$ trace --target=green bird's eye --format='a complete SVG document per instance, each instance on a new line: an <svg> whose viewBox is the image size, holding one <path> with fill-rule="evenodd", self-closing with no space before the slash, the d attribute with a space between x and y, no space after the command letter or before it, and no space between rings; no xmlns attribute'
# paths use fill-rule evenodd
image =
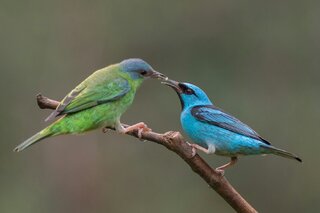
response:
<svg viewBox="0 0 320 213"><path fill-rule="evenodd" d="M144 70L139 73L142 75L146 75L147 73L148 72Z"/></svg>

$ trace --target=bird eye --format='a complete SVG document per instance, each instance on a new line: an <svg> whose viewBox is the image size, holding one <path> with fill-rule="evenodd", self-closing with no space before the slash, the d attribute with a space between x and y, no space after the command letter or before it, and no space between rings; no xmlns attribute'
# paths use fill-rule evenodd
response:
<svg viewBox="0 0 320 213"><path fill-rule="evenodd" d="M190 95L190 94L194 94L194 91L191 89L189 88L185 90L184 93Z"/></svg>
<svg viewBox="0 0 320 213"><path fill-rule="evenodd" d="M192 89L188 87L184 84L180 83L179 86L180 87L184 94L189 95L193 95L194 94L195 96L195 93Z"/></svg>
<svg viewBox="0 0 320 213"><path fill-rule="evenodd" d="M147 73L148 72L144 70L139 73L142 75L146 75Z"/></svg>

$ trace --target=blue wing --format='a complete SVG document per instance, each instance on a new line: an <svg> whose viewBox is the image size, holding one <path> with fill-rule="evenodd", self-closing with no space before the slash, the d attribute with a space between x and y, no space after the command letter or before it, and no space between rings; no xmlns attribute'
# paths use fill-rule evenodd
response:
<svg viewBox="0 0 320 213"><path fill-rule="evenodd" d="M246 136L260 141L269 145L270 145L270 143L264 139L257 133L247 125L241 122L241 121L234 117L224 112L220 109L212 105L206 105L202 106L197 106L192 108L191 113L196 119L202 122L222 128L238 134Z"/></svg>

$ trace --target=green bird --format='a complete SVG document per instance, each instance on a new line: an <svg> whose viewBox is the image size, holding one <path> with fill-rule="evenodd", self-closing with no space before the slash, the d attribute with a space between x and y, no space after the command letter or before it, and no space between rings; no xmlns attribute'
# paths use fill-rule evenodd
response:
<svg viewBox="0 0 320 213"><path fill-rule="evenodd" d="M125 112L132 103L136 92L139 87L146 78L167 79L167 77L156 71L147 63L140 59L128 59L116 64L114 64L96 71L81 83L66 96L49 116L46 120L47 121L61 115L62 117L44 129L17 146L14 151L18 152L43 139L49 137L66 134L76 134L99 128L113 128L120 133L124 133L138 129L140 132L148 129L144 123L139 123L126 128L121 125L120 119L121 115Z"/></svg>

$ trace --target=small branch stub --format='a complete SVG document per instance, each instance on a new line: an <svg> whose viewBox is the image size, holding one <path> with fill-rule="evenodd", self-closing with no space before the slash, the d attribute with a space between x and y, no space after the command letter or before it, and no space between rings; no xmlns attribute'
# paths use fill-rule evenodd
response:
<svg viewBox="0 0 320 213"><path fill-rule="evenodd" d="M46 97L39 93L36 97L38 106L42 109L56 109L56 108L59 104L60 102L53 100L50 99Z"/></svg>

